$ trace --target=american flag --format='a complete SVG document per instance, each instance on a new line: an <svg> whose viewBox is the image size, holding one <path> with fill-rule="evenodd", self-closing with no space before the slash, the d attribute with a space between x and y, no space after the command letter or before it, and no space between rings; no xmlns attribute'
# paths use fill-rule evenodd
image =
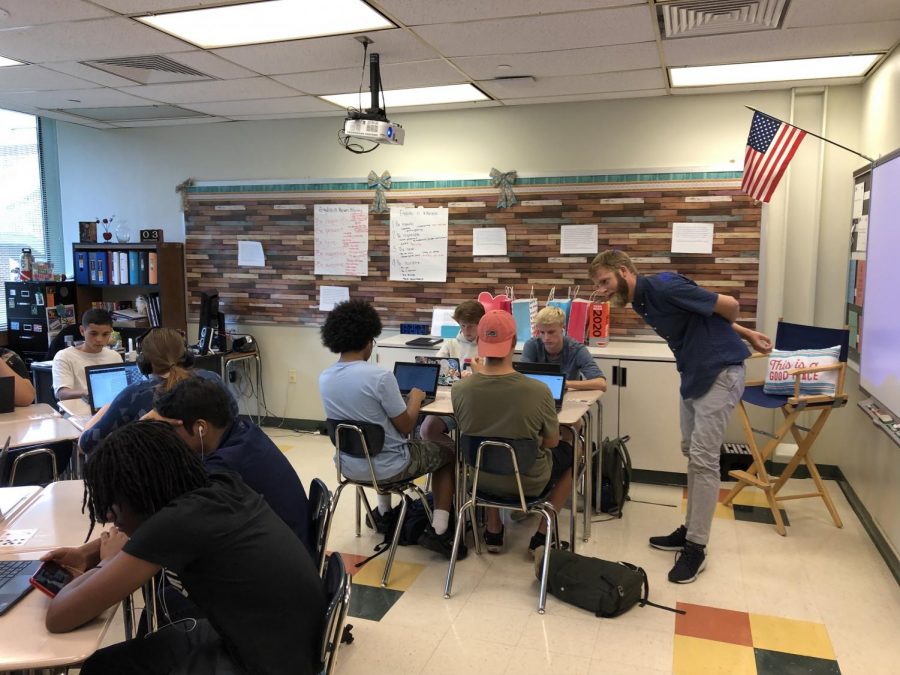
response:
<svg viewBox="0 0 900 675"><path fill-rule="evenodd" d="M742 190L754 199L763 202L769 201L783 174L807 132L757 112L754 112L746 148L742 186Z"/></svg>

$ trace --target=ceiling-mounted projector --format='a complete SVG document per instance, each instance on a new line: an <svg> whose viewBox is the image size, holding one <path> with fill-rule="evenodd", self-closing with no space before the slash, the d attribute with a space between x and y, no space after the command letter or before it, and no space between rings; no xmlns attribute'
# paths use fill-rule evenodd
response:
<svg viewBox="0 0 900 675"><path fill-rule="evenodd" d="M397 145L403 145L405 138L405 132L401 125L389 121L385 110L379 103L382 91L380 75L379 53L371 53L369 57L370 85L370 107L361 111L350 109L344 121L343 127L338 133L340 143L347 149L357 154L362 154L374 150L378 144ZM360 145L351 143L349 139L361 139L377 144L365 150ZM364 42L364 48L369 44Z"/></svg>

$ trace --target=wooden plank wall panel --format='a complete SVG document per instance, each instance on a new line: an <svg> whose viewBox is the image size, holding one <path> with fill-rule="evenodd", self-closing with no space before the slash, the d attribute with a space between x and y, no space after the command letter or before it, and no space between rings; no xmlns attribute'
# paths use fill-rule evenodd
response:
<svg viewBox="0 0 900 675"><path fill-rule="evenodd" d="M470 196L439 189L387 194L391 202L433 207L459 204L450 208L447 284L389 281L389 214L369 214L370 263L368 277L313 276L313 212L316 203L372 203L357 192L205 195L191 197L186 215L186 257L191 316L197 318L200 290L218 288L227 321L287 325L320 325L326 315L318 310L318 285L347 285L352 297L369 299L380 311L385 327L397 328L402 321L430 322L431 308L436 305L452 306L485 290L501 293L505 286L513 286L518 297L526 297L533 286L542 307L551 286L565 298L568 287L581 284L583 298L591 292L584 256L571 256L575 261L549 262L558 257L561 224L598 223L599 248L619 247L637 259L638 268L643 274L675 269L713 291L731 294L740 301L742 318L754 319L758 300L760 228L760 208L736 189L659 189L592 190L590 185L579 185L570 191L530 189L516 191L521 202L510 209L497 210L495 193L478 190ZM713 255L670 254L672 222L714 222L715 229ZM499 226L507 228L508 261L474 262L472 255L472 229ZM632 311L617 309L612 314L611 331L616 336L636 336L652 332ZM237 267L237 242L242 239L262 241L266 257L266 268ZM608 203L604 199L641 198L643 203ZM216 206L244 206L244 211L216 210ZM274 209L275 204L300 206L292 210Z"/></svg>

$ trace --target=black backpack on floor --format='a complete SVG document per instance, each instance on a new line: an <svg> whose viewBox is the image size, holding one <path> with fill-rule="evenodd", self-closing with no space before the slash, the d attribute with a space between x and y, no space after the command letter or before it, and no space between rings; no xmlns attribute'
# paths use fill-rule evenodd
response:
<svg viewBox="0 0 900 675"><path fill-rule="evenodd" d="M622 518L624 505L628 499L632 469L630 456L626 444L630 437L626 435L612 439L607 438L603 440L600 452L602 456L600 488L600 510L618 518Z"/></svg>

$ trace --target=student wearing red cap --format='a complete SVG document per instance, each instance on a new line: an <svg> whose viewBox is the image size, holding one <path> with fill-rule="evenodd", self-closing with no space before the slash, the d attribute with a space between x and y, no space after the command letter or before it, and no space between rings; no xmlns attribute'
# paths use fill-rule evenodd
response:
<svg viewBox="0 0 900 675"><path fill-rule="evenodd" d="M516 325L511 313L495 309L485 314L478 324L478 358L473 363L474 375L456 383L451 390L453 407L461 435L518 439L530 438L538 441L539 449L534 464L521 477L526 496L538 495L551 485L549 500L559 512L571 492L573 450L569 444L560 441L558 418L553 398L547 386L515 371L512 366L512 358L516 343ZM499 553L503 546L504 531L499 510L488 508L484 538L489 552ZM514 476L492 474L482 471L479 478L479 487L498 494L517 495L517 488ZM529 551L546 544L545 523L542 518L538 531L531 538Z"/></svg>

